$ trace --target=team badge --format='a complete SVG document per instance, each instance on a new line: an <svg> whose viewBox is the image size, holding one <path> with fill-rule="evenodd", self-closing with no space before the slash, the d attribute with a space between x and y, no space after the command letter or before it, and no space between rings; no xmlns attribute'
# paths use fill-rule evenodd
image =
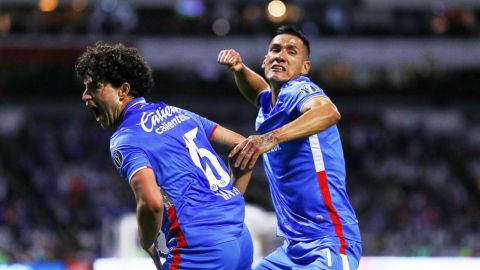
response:
<svg viewBox="0 0 480 270"><path fill-rule="evenodd" d="M117 168L121 168L121 167L123 163L123 156L120 151L116 150L114 150L112 156L113 161L115 165Z"/></svg>
<svg viewBox="0 0 480 270"><path fill-rule="evenodd" d="M316 92L318 92L318 89L317 89L311 85L310 84L307 84L303 85L300 89L300 91L304 94L310 94Z"/></svg>

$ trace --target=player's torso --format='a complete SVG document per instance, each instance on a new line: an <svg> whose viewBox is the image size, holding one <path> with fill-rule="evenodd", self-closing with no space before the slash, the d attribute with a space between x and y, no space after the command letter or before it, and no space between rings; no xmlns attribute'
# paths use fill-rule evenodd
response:
<svg viewBox="0 0 480 270"><path fill-rule="evenodd" d="M196 115L184 110L162 103L156 104L147 103L126 116L125 120L117 131L132 132L137 146L145 151L156 177L158 184L162 190L167 211L168 220L164 220L164 231L168 235L168 231L176 220L179 223L188 245L205 244L205 241L212 243L221 240L214 233L226 238L241 232L241 228L243 224L244 200L240 193L233 186L227 168L221 159L215 152L209 142L208 137ZM217 226L218 231L198 233L202 226ZM230 227L224 226L225 223L235 224Z"/></svg>
<svg viewBox="0 0 480 270"><path fill-rule="evenodd" d="M272 200L276 210L278 219L279 233L291 239L305 240L315 238L319 235L332 232L332 222L327 204L323 195L318 175L319 168L323 168L328 180L323 189L328 188L333 204L338 210L342 222L346 224L357 224L357 220L348 200L345 187L345 166L340 138L336 124L326 130L312 136L281 143L263 155L264 166L271 188ZM262 100L256 122L256 129L261 134L267 133L292 121L300 116L300 112L292 107L298 105L287 95L295 93L285 92L283 96L281 92L277 102L273 108L266 104L267 99Z"/></svg>

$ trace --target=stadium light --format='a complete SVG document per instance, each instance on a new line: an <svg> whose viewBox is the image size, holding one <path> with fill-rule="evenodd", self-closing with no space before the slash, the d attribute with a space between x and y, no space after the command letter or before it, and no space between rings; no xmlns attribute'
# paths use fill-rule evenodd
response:
<svg viewBox="0 0 480 270"><path fill-rule="evenodd" d="M286 7L285 3L279 0L273 0L275 1L271 1L268 5L268 11L271 16L276 17L281 17L285 15L286 11Z"/></svg>
<svg viewBox="0 0 480 270"><path fill-rule="evenodd" d="M275 22L279 22L283 21L286 17L286 13L287 9L285 3L279 0L273 0L268 4L267 8L268 16L269 20Z"/></svg>
<svg viewBox="0 0 480 270"><path fill-rule="evenodd" d="M40 11L45 12L51 12L55 10L58 6L58 0L39 0L38 5Z"/></svg>

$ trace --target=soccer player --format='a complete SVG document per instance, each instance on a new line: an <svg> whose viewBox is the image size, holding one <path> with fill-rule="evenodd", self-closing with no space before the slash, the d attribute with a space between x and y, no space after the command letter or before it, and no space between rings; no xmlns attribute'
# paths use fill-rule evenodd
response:
<svg viewBox="0 0 480 270"><path fill-rule="evenodd" d="M258 157L262 155L266 174L270 184L271 195L277 218L277 234L285 238L283 246L279 248L260 262L255 269L357 269L361 252L361 239L357 219L349 201L346 190L344 157L339 133L336 124L340 118L338 110L322 89L306 77L311 67L309 42L303 34L291 26L280 26L272 38L262 64L267 82L243 63L240 54L233 49L223 50L219 53L217 61L221 64L228 66L233 72L236 84L245 98L259 108L255 128L260 135L251 135L235 147L230 155L238 155L234 165L243 168L252 168Z"/></svg>
<svg viewBox="0 0 480 270"><path fill-rule="evenodd" d="M244 222L244 199L242 195L250 179L251 170L237 170L232 176L224 163L211 146L209 139L230 147L245 138L238 134L189 111L162 103L147 103L143 96L153 85L152 71L136 49L119 44L112 45L98 42L95 46L89 47L78 59L75 67L78 75L85 85L82 99L94 113L97 121L102 127L115 129L110 141L111 158L119 173L129 184L134 193L137 204L136 212L141 245L151 256L159 269L206 269L242 270L251 268L253 248L250 234ZM169 250L163 268L159 259L160 251L156 245L160 230L165 234L167 245Z"/></svg>

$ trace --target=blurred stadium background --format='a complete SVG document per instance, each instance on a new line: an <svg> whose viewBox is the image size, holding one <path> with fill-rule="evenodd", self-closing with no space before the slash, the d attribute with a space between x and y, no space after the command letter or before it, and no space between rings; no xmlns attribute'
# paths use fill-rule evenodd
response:
<svg viewBox="0 0 480 270"><path fill-rule="evenodd" d="M237 92L231 74L215 62L219 49L233 48L241 53L245 62L259 71L271 31L281 24L287 23L299 26L311 40L313 68L310 77L321 86L337 105L343 117L339 125L346 155L349 196L359 218L363 239L364 269L433 269L433 265L449 265L429 260L422 266L398 268L399 261L381 266L364 263L373 258L470 258L461 266L447 269L479 269L480 235L480 0L293 0L289 1L245 0L0 0L0 264L0 269L92 269L96 259L110 257L145 257L137 245L135 221L131 216L135 209L134 197L128 186L116 173L108 152L109 131L101 130L80 99L84 86L74 78L74 61L85 48L97 41L119 42L138 47L155 71L156 88L147 98L152 101L162 100L194 111L246 135L254 133L253 125L256 112ZM260 258L280 242L274 235L274 217L262 165L258 164L246 195L251 225L257 246L256 259ZM126 269L141 269L136 265Z"/></svg>

